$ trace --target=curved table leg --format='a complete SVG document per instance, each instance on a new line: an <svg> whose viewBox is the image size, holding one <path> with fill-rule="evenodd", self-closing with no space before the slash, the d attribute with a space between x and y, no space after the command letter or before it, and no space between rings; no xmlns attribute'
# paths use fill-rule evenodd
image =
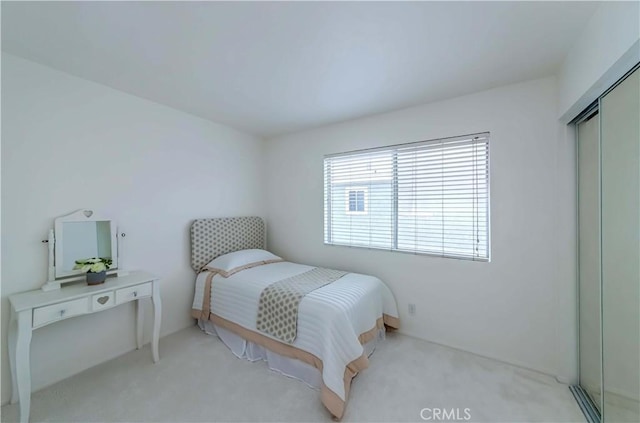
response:
<svg viewBox="0 0 640 423"><path fill-rule="evenodd" d="M152 300L154 308L153 335L152 333L152 353L154 362L159 362L159 356L158 347L160 330L161 320L161 301L159 289L159 281L155 280L153 283L153 287Z"/></svg>
<svg viewBox="0 0 640 423"><path fill-rule="evenodd" d="M17 326L17 320L16 313L11 306L11 312L9 325L8 332L8 342L10 369L11 372L12 388L11 404L15 404L19 399L17 384L16 365L16 348Z"/></svg>
<svg viewBox="0 0 640 423"><path fill-rule="evenodd" d="M29 421L30 407L31 384L30 367L30 345L32 334L32 310L29 309L18 313L17 320L18 325L17 329L16 350L16 379L20 405L20 421L26 423Z"/></svg>
<svg viewBox="0 0 640 423"><path fill-rule="evenodd" d="M137 349L141 349L143 345L144 310L144 305L141 298L136 301L136 343Z"/></svg>

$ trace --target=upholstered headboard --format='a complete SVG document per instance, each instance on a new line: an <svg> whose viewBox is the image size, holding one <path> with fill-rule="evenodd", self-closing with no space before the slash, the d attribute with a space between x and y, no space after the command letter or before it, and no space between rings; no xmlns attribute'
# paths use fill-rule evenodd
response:
<svg viewBox="0 0 640 423"><path fill-rule="evenodd" d="M262 218L254 216L248 217L237 217L198 219L191 224L191 266L197 273L213 259L227 253L245 249L262 249L266 248L265 224Z"/></svg>

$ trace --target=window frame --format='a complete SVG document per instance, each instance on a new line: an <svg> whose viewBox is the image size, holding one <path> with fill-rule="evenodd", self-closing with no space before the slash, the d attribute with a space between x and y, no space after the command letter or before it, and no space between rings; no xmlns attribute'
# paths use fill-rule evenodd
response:
<svg viewBox="0 0 640 423"><path fill-rule="evenodd" d="M369 205L368 207L369 200L369 196L368 187L360 186L350 186L345 188L345 213L348 215L368 215L369 211ZM356 192L356 197L358 192L363 192L363 211L356 210L354 211L350 210L350 196L351 192ZM357 205L357 197L356 199L356 207Z"/></svg>
<svg viewBox="0 0 640 423"><path fill-rule="evenodd" d="M324 155L323 183L324 197L323 215L324 221L323 235L324 245L385 251L416 255L420 255L443 258L490 263L492 259L491 245L491 164L490 131L481 133L436 139L391 145L375 148L349 151L342 153ZM422 145L435 144L439 142L469 139L477 139L486 137L486 196L486 256L472 256L449 253L439 253L423 250L411 250L398 248L398 177L397 150L403 148ZM393 175L392 179L393 191L392 199L393 207L393 218L392 248L368 246L339 242L331 240L331 217L327 215L331 213L331 192L327 192L327 160L337 157L346 157L374 151L387 151L392 152L393 159ZM345 192L355 189L368 188L353 185L345 188ZM347 214L364 214L361 212L348 212L348 196L347 194ZM369 210L367 203L365 210Z"/></svg>

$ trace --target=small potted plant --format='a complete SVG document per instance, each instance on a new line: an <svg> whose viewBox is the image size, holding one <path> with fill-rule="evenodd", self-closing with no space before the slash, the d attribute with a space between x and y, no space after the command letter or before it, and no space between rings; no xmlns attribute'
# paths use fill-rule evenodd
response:
<svg viewBox="0 0 640 423"><path fill-rule="evenodd" d="M87 258L89 259L76 260L75 263L74 270L81 270L82 272L86 272L87 285L97 285L105 282L106 278L106 272L110 267L112 263L112 259L108 258Z"/></svg>

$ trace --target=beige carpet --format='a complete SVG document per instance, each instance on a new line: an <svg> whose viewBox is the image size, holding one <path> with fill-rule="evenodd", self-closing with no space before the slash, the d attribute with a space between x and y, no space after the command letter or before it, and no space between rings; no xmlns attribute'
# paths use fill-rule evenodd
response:
<svg viewBox="0 0 640 423"><path fill-rule="evenodd" d="M332 421L320 402L319 394L302 383L268 370L264 362L252 363L238 359L215 337L206 335L195 326L163 338L160 343L161 362L153 364L148 346L93 368L32 395L31 421L82 422L128 421L133 422L278 421L290 422ZM344 422L361 421L381 422L402 421L421 421L420 412L423 408L443 409L460 408L460 418L465 418L464 408L468 408L473 422L554 422L585 421L567 387L544 375L402 335L390 334L371 357L371 366L354 380ZM17 405L2 406L2 421L15 421L18 416Z"/></svg>

